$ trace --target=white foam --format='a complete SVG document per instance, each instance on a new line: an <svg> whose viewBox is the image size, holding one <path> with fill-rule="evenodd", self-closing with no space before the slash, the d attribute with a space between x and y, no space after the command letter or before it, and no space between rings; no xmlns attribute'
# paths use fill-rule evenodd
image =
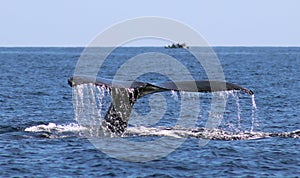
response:
<svg viewBox="0 0 300 178"><path fill-rule="evenodd" d="M152 127L148 127L141 126L137 127L131 127L127 128L126 134L132 135L145 136L164 136L178 138L183 138L175 132L177 131L175 130L169 129L161 127L156 127L158 128Z"/></svg>
<svg viewBox="0 0 300 178"><path fill-rule="evenodd" d="M63 125L52 123L47 124L49 125L40 124L42 125L32 126L25 129L26 132L57 132L61 133L66 132L77 132L82 131L88 129L75 123L66 124L68 125L62 124Z"/></svg>

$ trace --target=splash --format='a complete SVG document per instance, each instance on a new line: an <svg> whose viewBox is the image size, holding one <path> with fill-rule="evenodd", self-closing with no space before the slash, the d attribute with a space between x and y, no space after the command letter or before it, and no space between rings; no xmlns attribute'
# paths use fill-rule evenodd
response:
<svg viewBox="0 0 300 178"><path fill-rule="evenodd" d="M241 131L242 130L241 125L241 110L239 96L238 97L238 92L232 91L227 91L227 93L231 95L234 99L236 104L237 110L237 131Z"/></svg>
<svg viewBox="0 0 300 178"><path fill-rule="evenodd" d="M178 92L174 91L175 90L171 90L171 97L176 101L178 101Z"/></svg>
<svg viewBox="0 0 300 178"><path fill-rule="evenodd" d="M58 124L52 123L33 126L24 129L25 132L38 133L38 136L49 138L62 138L78 136L87 137L93 137L112 136L106 129L101 126L103 111L98 111L108 107L106 107L110 101L107 95L109 95L110 89L102 86L84 85L76 87L74 95L75 103L75 114L77 123L65 124ZM126 131L122 136L130 138L139 137L161 137L184 138L194 138L208 140L250 140L274 137L287 138L300 138L300 130L296 130L291 132L271 133L267 132L258 132L254 131L254 128L256 120L255 112L257 108L254 97L252 95L252 126L250 131L227 131L222 128L206 128L204 127L190 128L175 126L177 127L165 127L161 126L157 127L148 127L142 126L128 127ZM221 92L217 94L222 98L225 99L231 96L234 98L238 109L238 121L241 116L241 111L239 108L241 103L237 93L232 91L228 92ZM101 124L97 125L94 124Z"/></svg>
<svg viewBox="0 0 300 178"><path fill-rule="evenodd" d="M24 131L29 132L47 132L51 133L56 132L60 133L67 132L79 132L85 130L86 130L86 128L81 126L80 125L75 123L65 124L60 124L50 123L47 125L43 124L35 126L32 126L27 128L26 127Z"/></svg>
<svg viewBox="0 0 300 178"><path fill-rule="evenodd" d="M128 128L126 132L126 137L139 136L146 136L163 137L168 136L166 137L183 138L195 138L209 140L224 140L228 141L235 140L253 140L267 138L275 137L286 138L300 138L300 130L296 130L291 132L273 133L263 132L250 132L246 131L242 132L228 132L220 129L198 128L191 129L175 127L173 128L159 127L155 128L151 127L145 127L141 126L141 127Z"/></svg>
<svg viewBox="0 0 300 178"><path fill-rule="evenodd" d="M273 137L288 138L300 138L300 130L296 130L291 132L273 133L259 132L229 132L219 129L198 128L190 129L192 128L169 127L148 127L140 126L138 127L129 127L123 136L124 137L154 137L162 137L185 138L196 138L210 140L228 140L226 141L235 140L251 140L267 138ZM29 127L24 130L25 132L38 133L38 137L51 138L49 139L60 138L65 138L77 136L81 136L85 137L87 135L80 134L83 132L87 132L90 128L83 127L76 123L64 124L60 124L50 123L48 124L43 124Z"/></svg>
<svg viewBox="0 0 300 178"><path fill-rule="evenodd" d="M85 85L80 85L74 88L75 118L78 123L64 124L58 124L54 123L44 124L29 127L24 129L25 132L37 133L38 137L55 138L64 138L77 136L86 137L91 137L114 136L107 132L107 128L102 126L103 117L111 100L109 96L111 89L103 86L97 86L89 84L83 84ZM128 127L126 131L122 136L123 137L131 138L138 137L161 137L184 138L194 138L206 140L248 140L261 139L273 137L286 138L300 138L300 130L296 130L291 132L271 133L267 132L260 132L254 131L255 124L257 120L256 112L257 108L255 101L254 95L252 95L252 116L251 127L250 131L243 131L239 130L233 131L227 131L223 128L209 128L203 127L191 128L175 126L177 127L165 127L161 126L157 127L150 127L140 126ZM230 91L228 92L221 92L217 93L220 97L220 99L226 99L230 96L234 99L237 107L237 120L240 124L242 114L241 109L241 101L237 92ZM172 93L178 97L178 92ZM213 116L219 118L218 114Z"/></svg>
<svg viewBox="0 0 300 178"><path fill-rule="evenodd" d="M106 128L101 127L103 123L105 115L108 109L108 107L112 101L110 94L112 91L112 89L104 86L96 86L92 84L82 84L74 87L75 111L75 118L77 122L86 127L91 128L90 135L99 135L99 128L104 129ZM213 103L225 103L229 96L233 97L236 103L237 109L237 131L241 131L241 114L240 103L239 99L238 92L232 91L225 91L221 92L217 92L212 94L217 96L218 100L222 100L224 102L219 102L217 101ZM213 123L209 123L207 124L218 126L222 120L223 112L217 110L211 111L209 117L213 117ZM179 101L179 93L171 90L171 96L175 101ZM122 93L119 88L114 88L112 92L118 93ZM212 108L222 108L222 106L215 106ZM191 96L195 95L195 97L199 97L199 95L192 94ZM130 87L128 90L130 94ZM122 113L119 114L122 115Z"/></svg>
<svg viewBox="0 0 300 178"><path fill-rule="evenodd" d="M65 138L77 136L80 136L80 133L85 131L88 129L76 123L65 124L61 124L49 123L48 124L44 124L28 127L23 130L26 132L33 133L37 135L35 136L46 138L52 138L50 139L59 138Z"/></svg>
<svg viewBox="0 0 300 178"><path fill-rule="evenodd" d="M256 126L258 126L257 120L256 117L256 112L257 108L255 100L255 96L254 94L250 96L253 98L251 98L252 100L252 113L251 118L252 116L251 128L250 132L254 132L253 131Z"/></svg>
<svg viewBox="0 0 300 178"><path fill-rule="evenodd" d="M236 120L226 121L226 116L225 119L225 123L227 127L223 127L222 129L228 129L229 131L240 132L244 132L242 131L249 132L253 132L259 125L258 126L257 111L257 106L255 100L254 93L251 97L251 102L252 106L250 105L249 107L248 102L248 95L242 95L241 92L237 91L225 91L225 93L228 99L232 98L235 103L235 107L231 105L234 103L227 103L227 107L229 107L234 110L230 111L236 113ZM243 97L241 100L241 96Z"/></svg>
<svg viewBox="0 0 300 178"><path fill-rule="evenodd" d="M92 84L84 84L73 87L75 119L78 123L88 129L83 133L93 137L105 134L102 127L103 118L106 112L107 107L108 107L111 100L109 93L111 89L104 86L96 86Z"/></svg>
<svg viewBox="0 0 300 178"><path fill-rule="evenodd" d="M111 92L117 93L119 97L123 92L118 88L112 88L105 86L99 86L91 84L82 84L75 87L73 92L74 96L75 119L79 124L87 129L83 132L88 136L94 137L103 136L114 136L109 129L109 123L104 119L107 112L113 100L111 97ZM211 108L216 108L218 109L210 111L208 117L212 118L208 124L207 121L205 127L212 129L216 128L236 133L250 132L250 133L254 131L256 119L256 111L257 107L254 99L254 95L252 95L252 104L251 127L249 123L249 130L242 130L242 116L241 101L239 96L240 92L236 91L221 91L212 93L212 95L217 95L218 100L224 102L219 102L217 101L212 103L222 103L226 102L229 97L232 97L236 108L233 107L233 111L236 112L237 118L236 120L229 119L228 121L224 120L223 115L223 111L219 111L218 108L222 108L222 106L215 106ZM182 93L171 90L171 97L175 101L180 102L180 96ZM123 88L123 90L128 90L125 93L133 94L132 89L128 88ZM191 98L200 96L200 93L191 93ZM206 121L205 114L203 118L202 112L206 112L206 109L198 114ZM225 122L225 127L224 125L220 126L220 122ZM121 107L127 103L120 103ZM201 95L207 96L207 94L202 93ZM119 113L120 116L124 113ZM199 125L199 127L204 127L204 126ZM190 92L183 92L188 94ZM127 110L124 107L123 110ZM208 99L206 102L210 100Z"/></svg>

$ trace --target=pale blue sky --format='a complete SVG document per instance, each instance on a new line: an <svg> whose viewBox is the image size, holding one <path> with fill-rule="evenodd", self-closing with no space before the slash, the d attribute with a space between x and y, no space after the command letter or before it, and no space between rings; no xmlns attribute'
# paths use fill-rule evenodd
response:
<svg viewBox="0 0 300 178"><path fill-rule="evenodd" d="M190 26L200 33L211 45L216 46L283 46L300 46L300 0L204 0L179 0L150 0L146 1L142 0L108 0L104 1L96 0L49 0L45 1L37 0L0 0L0 46L85 46L98 34L117 22L132 18L144 16L152 16L165 17L177 20Z"/></svg>

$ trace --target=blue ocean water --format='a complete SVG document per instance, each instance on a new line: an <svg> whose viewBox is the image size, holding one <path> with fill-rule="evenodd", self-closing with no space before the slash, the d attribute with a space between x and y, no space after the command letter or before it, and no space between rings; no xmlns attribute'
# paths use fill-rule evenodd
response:
<svg viewBox="0 0 300 178"><path fill-rule="evenodd" d="M300 122L299 118L300 90L300 48L292 47L216 47L214 49L220 61L227 81L252 89L255 93L255 103L258 108L253 111L252 97L241 93L229 94L225 115L219 129L231 132L249 133L253 127L254 133L296 133L285 137L276 136L260 137L256 139L232 140L211 140L204 147L199 147L199 137L190 137L176 149L166 156L151 161L141 162L133 162L114 158L98 149L84 136L80 132L82 128L76 123L73 102L72 89L67 82L68 78L72 76L83 48L0 48L0 106L1 110L0 119L0 177L7 177L156 177L206 177L221 176L232 177L236 176L263 177L296 177L300 175L300 145L299 136ZM168 49L155 47L127 47L118 49L109 57L100 72L103 77L111 78L120 64L137 54L149 52L161 52L182 60L181 62L188 66L197 79L206 79L205 72L197 74L199 66L189 61L193 56L183 49ZM137 112L141 114L149 112L146 98L134 106ZM161 138L151 134L125 138L142 141L146 141ZM203 94L202 119L206 119L209 105L205 105L205 98L209 99L209 94ZM167 113L166 121L160 122L162 126L167 126L176 115L171 108L171 113ZM152 80L153 75L142 76L143 80ZM199 121L197 126L201 127L203 123Z"/></svg>

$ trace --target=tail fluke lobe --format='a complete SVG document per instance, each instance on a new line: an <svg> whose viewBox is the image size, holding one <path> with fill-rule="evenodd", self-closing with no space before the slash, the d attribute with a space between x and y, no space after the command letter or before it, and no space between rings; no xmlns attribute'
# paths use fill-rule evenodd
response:
<svg viewBox="0 0 300 178"><path fill-rule="evenodd" d="M227 82L221 81L213 81L205 80L201 81L185 81L169 82L165 82L152 84L160 88L162 88L166 90L185 91L188 92L214 92L221 91L238 90L242 91L251 95L255 94L254 93L254 92L238 85Z"/></svg>
<svg viewBox="0 0 300 178"><path fill-rule="evenodd" d="M92 83L98 86L101 86L117 88L132 88L136 90L138 97L137 98L153 93L158 92L170 90L178 91L195 92L215 92L220 91L237 90L242 91L251 95L255 94L253 91L232 83L221 81L212 81L208 80L196 81L180 81L170 82L148 83L136 81L114 81L102 78L96 80L89 77L81 76L75 76L77 77L72 77L67 81L71 87L82 84Z"/></svg>

